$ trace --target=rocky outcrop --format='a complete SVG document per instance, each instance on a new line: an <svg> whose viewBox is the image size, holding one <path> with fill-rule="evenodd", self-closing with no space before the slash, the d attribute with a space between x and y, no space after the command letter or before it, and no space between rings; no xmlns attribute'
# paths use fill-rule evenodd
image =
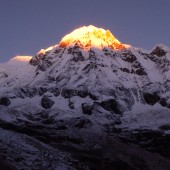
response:
<svg viewBox="0 0 170 170"><path fill-rule="evenodd" d="M62 96L66 98L70 98L74 96L78 96L84 98L87 96L88 96L88 91L85 89L77 89L79 88L75 89L67 88L63 88L61 94Z"/></svg>
<svg viewBox="0 0 170 170"><path fill-rule="evenodd" d="M159 102L163 107L165 107L170 108L170 103L166 100L168 99L162 98L161 98Z"/></svg>
<svg viewBox="0 0 170 170"><path fill-rule="evenodd" d="M144 99L146 103L150 105L154 105L155 103L159 102L160 98L160 96L156 93L151 94L149 93L144 93L143 96L144 94Z"/></svg>
<svg viewBox="0 0 170 170"><path fill-rule="evenodd" d="M121 111L120 111L117 103L115 99L109 99L104 101L103 101L100 103L99 104L100 106L104 108L104 109L116 114L121 114Z"/></svg>
<svg viewBox="0 0 170 170"><path fill-rule="evenodd" d="M45 95L44 95L41 100L41 106L46 109L50 109L54 104L55 102L47 96Z"/></svg>
<svg viewBox="0 0 170 170"><path fill-rule="evenodd" d="M155 55L159 57L165 56L167 52L165 52L163 48L159 46L155 46L157 47L149 54L154 55Z"/></svg>
<svg viewBox="0 0 170 170"><path fill-rule="evenodd" d="M2 105L7 106L11 104L11 102L9 98L5 97L1 97L0 100L0 105Z"/></svg>
<svg viewBox="0 0 170 170"><path fill-rule="evenodd" d="M84 114L86 114L91 115L92 113L93 107L94 109L94 104L92 103L82 103L82 110Z"/></svg>

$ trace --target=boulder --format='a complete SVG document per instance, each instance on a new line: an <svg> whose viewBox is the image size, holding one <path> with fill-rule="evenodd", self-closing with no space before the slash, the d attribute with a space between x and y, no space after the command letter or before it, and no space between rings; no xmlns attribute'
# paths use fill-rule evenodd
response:
<svg viewBox="0 0 170 170"><path fill-rule="evenodd" d="M93 107L94 109L94 104L92 103L82 103L82 110L84 114L86 114L91 115L92 113Z"/></svg>
<svg viewBox="0 0 170 170"><path fill-rule="evenodd" d="M98 104L106 110L117 114L121 114L121 112L118 108L118 107L117 103L115 99L110 99L103 101L100 103Z"/></svg>
<svg viewBox="0 0 170 170"><path fill-rule="evenodd" d="M50 109L54 104L55 102L49 98L49 97L44 95L41 100L41 106L46 109Z"/></svg>
<svg viewBox="0 0 170 170"><path fill-rule="evenodd" d="M143 96L146 103L150 105L154 105L156 103L160 100L160 97L158 96L159 95L154 92L153 94L148 93L144 93Z"/></svg>
<svg viewBox="0 0 170 170"><path fill-rule="evenodd" d="M11 102L9 98L5 97L1 97L0 100L0 105L2 105L7 106L11 104Z"/></svg>

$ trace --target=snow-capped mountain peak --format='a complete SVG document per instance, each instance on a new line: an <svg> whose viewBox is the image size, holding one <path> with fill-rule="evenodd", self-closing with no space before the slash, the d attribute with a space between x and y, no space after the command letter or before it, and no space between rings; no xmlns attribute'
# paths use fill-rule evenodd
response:
<svg viewBox="0 0 170 170"><path fill-rule="evenodd" d="M4 156L0 154L0 165L3 158L14 165L15 169L72 169L91 170L91 164L95 169L99 170L96 160L101 161L103 158L107 165L105 168L101 163L98 164L105 169L114 169L113 162L108 167L108 162L113 160L118 168L119 160L124 164L117 169L129 169L138 170L140 165L144 164L144 169L156 170L169 170L170 164L168 159L168 165L160 159L155 159L155 153L153 156L155 161L148 159L151 157L138 150L134 145L123 145L117 138L121 137L121 141L128 141L128 143L134 143L170 158L170 146L169 148L170 134L170 49L163 45L157 45L150 51L132 47L122 43L114 37L110 31L92 26L84 26L65 36L58 44L39 51L34 57L28 56L16 56L8 62L0 65L0 147ZM73 165L76 168L61 168L60 163L69 167ZM162 162L163 167L157 168L156 162ZM91 163L93 155L96 165ZM123 165L133 165L130 168ZM74 160L75 156L81 160ZM149 161L150 168L146 166ZM130 156L127 148L131 152ZM80 152L80 156L75 154ZM69 154L73 160L69 159ZM126 154L126 158L121 156ZM140 164L136 164L137 159ZM136 162L132 164L131 160ZM80 164L80 168L76 165ZM65 154L66 158L62 156ZM97 154L100 153L98 158Z"/></svg>
<svg viewBox="0 0 170 170"><path fill-rule="evenodd" d="M170 107L169 87L170 73L170 53L168 48L162 45L158 45L151 51L147 51L132 47L130 48L115 38L110 31L95 27L90 25L82 27L63 37L60 43L45 49L40 50L34 57L28 56L18 56L14 58L7 63L1 65L0 74L0 81L1 85L0 90L5 97L8 90L8 94L12 99L18 97L35 97L35 100L39 102L43 94L53 96L56 103L60 103L61 99L62 99L67 103L67 97L71 101L78 96L83 101L78 104L75 101L75 109L81 107L82 102L92 102L97 100L98 103L112 99L111 102L115 101L116 105L113 110L117 113L123 112L132 109L133 105L137 102L144 104L147 103L151 104L159 103L166 107ZM58 104L55 106L62 109L66 107L70 108L69 104ZM153 101L149 101L147 100L153 97ZM26 92L22 90L25 88Z"/></svg>
<svg viewBox="0 0 170 170"><path fill-rule="evenodd" d="M101 28L98 28L94 26L90 25L91 26L84 26L75 30L69 34L63 37L60 43L61 48L62 47L65 47L69 45L73 45L76 43L77 43L82 46L87 48L92 46L101 49L105 47L109 47L113 49L121 49L125 47L120 41L115 38L109 30L105 30Z"/></svg>

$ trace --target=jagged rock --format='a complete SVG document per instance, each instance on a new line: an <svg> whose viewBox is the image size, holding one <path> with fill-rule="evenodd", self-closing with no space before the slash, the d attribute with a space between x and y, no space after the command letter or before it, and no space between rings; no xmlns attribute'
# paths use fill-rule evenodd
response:
<svg viewBox="0 0 170 170"><path fill-rule="evenodd" d="M40 64L42 59L43 61L46 57L46 54L44 53L40 53L38 54L29 61L30 64L34 66L36 66Z"/></svg>
<svg viewBox="0 0 170 170"><path fill-rule="evenodd" d="M125 72L130 73L129 69L125 68L121 68L121 71Z"/></svg>
<svg viewBox="0 0 170 170"><path fill-rule="evenodd" d="M88 64L83 68L83 70L85 74L89 73L91 69L94 69L98 67L95 65L96 64L92 62Z"/></svg>
<svg viewBox="0 0 170 170"><path fill-rule="evenodd" d="M161 98L159 102L163 107L165 107L170 108L170 104L166 101L168 100L164 98Z"/></svg>
<svg viewBox="0 0 170 170"><path fill-rule="evenodd" d="M93 107L94 109L94 104L90 103L82 103L82 110L84 114L86 114L91 115L92 113Z"/></svg>
<svg viewBox="0 0 170 170"><path fill-rule="evenodd" d="M166 52L159 46L158 46L149 54L154 55L161 57L166 55Z"/></svg>
<svg viewBox="0 0 170 170"><path fill-rule="evenodd" d="M69 98L74 96L75 94L73 89L64 89L66 88L62 89L61 95L65 98Z"/></svg>
<svg viewBox="0 0 170 170"><path fill-rule="evenodd" d="M58 54L62 52L63 50L63 48L58 48L60 49L57 49L53 52L56 54Z"/></svg>
<svg viewBox="0 0 170 170"><path fill-rule="evenodd" d="M132 68L133 71L131 71L135 74L139 75L140 76L147 75L147 73L146 73L144 68L143 68L139 62L135 61L132 65L133 70Z"/></svg>
<svg viewBox="0 0 170 170"><path fill-rule="evenodd" d="M130 51L125 51L127 52L122 53L122 58L123 60L128 62L131 63L135 62L137 60L136 56L131 53Z"/></svg>
<svg viewBox="0 0 170 170"><path fill-rule="evenodd" d="M56 97L60 95L60 89L58 87L54 87L50 89L49 88L49 92L50 92Z"/></svg>
<svg viewBox="0 0 170 170"><path fill-rule="evenodd" d="M71 89L66 88L62 89L61 95L66 98L70 98L74 96L78 96L83 98L87 96L88 96L88 91L85 89L80 89L82 88L78 89Z"/></svg>
<svg viewBox="0 0 170 170"><path fill-rule="evenodd" d="M41 100L41 106L46 109L47 109L51 108L54 104L55 102L49 98L49 97L44 95Z"/></svg>
<svg viewBox="0 0 170 170"><path fill-rule="evenodd" d="M46 59L45 58L44 62L39 64L38 66L38 70L45 71L46 71L46 69L50 67L52 64L52 62L50 60Z"/></svg>
<svg viewBox="0 0 170 170"><path fill-rule="evenodd" d="M93 100L97 100L98 98L93 92L89 92L89 97Z"/></svg>
<svg viewBox="0 0 170 170"><path fill-rule="evenodd" d="M117 103L115 99L110 99L103 101L100 103L99 104L100 106L104 108L104 109L112 112L117 114L121 114L121 112L118 107Z"/></svg>
<svg viewBox="0 0 170 170"><path fill-rule="evenodd" d="M11 104L11 102L9 98L5 97L1 97L0 100L0 105L2 105L7 106Z"/></svg>
<svg viewBox="0 0 170 170"><path fill-rule="evenodd" d="M35 96L36 94L37 96L37 88L33 87L34 88L30 87L22 87L24 88L16 89L14 92L16 96L22 98L29 97L30 98Z"/></svg>
<svg viewBox="0 0 170 170"><path fill-rule="evenodd" d="M46 91L47 93L47 88L42 87L41 86L38 90L39 95L42 96Z"/></svg>
<svg viewBox="0 0 170 170"><path fill-rule="evenodd" d="M77 96L84 98L88 96L88 92L87 89L83 88L78 88L75 92Z"/></svg>
<svg viewBox="0 0 170 170"><path fill-rule="evenodd" d="M85 60L82 54L82 52L78 51L74 51L72 52L73 56L72 61L76 62L80 61L84 61Z"/></svg>
<svg viewBox="0 0 170 170"><path fill-rule="evenodd" d="M151 94L149 93L144 93L143 96L146 103L150 105L154 105L155 103L159 102L160 98L160 96L156 93Z"/></svg>
<svg viewBox="0 0 170 170"><path fill-rule="evenodd" d="M38 61L39 61L37 56L33 57L30 61L30 64L34 66L37 66L38 65Z"/></svg>

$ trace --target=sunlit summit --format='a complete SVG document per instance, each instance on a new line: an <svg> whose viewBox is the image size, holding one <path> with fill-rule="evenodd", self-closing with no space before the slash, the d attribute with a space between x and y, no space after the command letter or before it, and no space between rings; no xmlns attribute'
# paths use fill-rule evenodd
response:
<svg viewBox="0 0 170 170"><path fill-rule="evenodd" d="M91 26L84 26L75 30L69 34L68 34L62 38L61 43L60 41L60 46L65 46L73 44L78 43L84 47L89 47L94 46L92 47L102 48L106 46L107 47L109 47L113 49L120 49L124 48L124 46L120 41L115 38L109 30L105 30L101 28L98 28L94 26L90 25Z"/></svg>

